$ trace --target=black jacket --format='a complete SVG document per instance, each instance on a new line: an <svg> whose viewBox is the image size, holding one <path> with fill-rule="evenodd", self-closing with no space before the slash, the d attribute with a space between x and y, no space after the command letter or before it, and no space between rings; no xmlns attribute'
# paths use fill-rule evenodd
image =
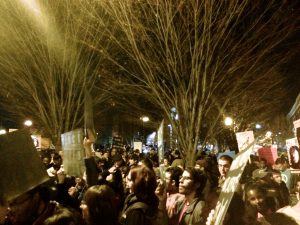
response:
<svg viewBox="0 0 300 225"><path fill-rule="evenodd" d="M151 202L144 201L140 199L135 195L133 194L129 194L126 199L125 201L123 210L121 214L120 223L124 225L153 225L156 219L158 208L158 202L157 197L156 199L154 195Z"/></svg>

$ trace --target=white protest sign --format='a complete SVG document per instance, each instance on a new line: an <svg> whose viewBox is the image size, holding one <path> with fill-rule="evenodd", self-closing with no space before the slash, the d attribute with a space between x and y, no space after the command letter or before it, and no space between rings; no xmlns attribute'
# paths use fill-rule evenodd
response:
<svg viewBox="0 0 300 225"><path fill-rule="evenodd" d="M250 143L254 142L254 135L253 131L247 131L243 132L240 132L236 133L236 135L239 151L241 151L247 147L248 147Z"/></svg>
<svg viewBox="0 0 300 225"><path fill-rule="evenodd" d="M83 143L84 133L82 129L78 129L65 133L61 135L61 140L63 152L63 164L65 172L69 175L74 176L82 176L85 170L84 159L84 152Z"/></svg>

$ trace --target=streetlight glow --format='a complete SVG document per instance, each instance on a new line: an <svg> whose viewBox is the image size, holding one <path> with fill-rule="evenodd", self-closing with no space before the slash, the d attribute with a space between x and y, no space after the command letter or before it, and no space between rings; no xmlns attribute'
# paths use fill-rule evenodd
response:
<svg viewBox="0 0 300 225"><path fill-rule="evenodd" d="M226 117L224 121L224 124L227 126L231 126L233 123L233 119L230 117Z"/></svg>
<svg viewBox="0 0 300 225"><path fill-rule="evenodd" d="M260 124L256 124L255 127L257 129L261 129L262 127L262 125Z"/></svg>
<svg viewBox="0 0 300 225"><path fill-rule="evenodd" d="M150 117L145 116L141 117L141 119L143 122L147 122L151 119L148 118Z"/></svg>
<svg viewBox="0 0 300 225"><path fill-rule="evenodd" d="M29 127L32 126L33 122L30 120L26 120L24 123L24 125Z"/></svg>

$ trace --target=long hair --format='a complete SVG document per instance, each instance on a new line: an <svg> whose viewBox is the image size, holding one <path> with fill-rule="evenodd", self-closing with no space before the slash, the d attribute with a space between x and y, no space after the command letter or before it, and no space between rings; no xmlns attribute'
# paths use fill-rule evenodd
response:
<svg viewBox="0 0 300 225"><path fill-rule="evenodd" d="M131 174L131 178L133 182L132 189L134 194L141 200L147 202L145 203L153 204L157 204L157 198L155 194L155 190L157 186L156 178L155 174L152 170L145 166L139 166L132 168L130 172Z"/></svg>
<svg viewBox="0 0 300 225"><path fill-rule="evenodd" d="M87 223L90 225L102 224L105 225L115 225L118 218L117 217L117 210L114 204L115 196L115 194L113 190L107 185L94 185L96 186L91 186L86 192L83 199L88 208L88 212L89 214Z"/></svg>

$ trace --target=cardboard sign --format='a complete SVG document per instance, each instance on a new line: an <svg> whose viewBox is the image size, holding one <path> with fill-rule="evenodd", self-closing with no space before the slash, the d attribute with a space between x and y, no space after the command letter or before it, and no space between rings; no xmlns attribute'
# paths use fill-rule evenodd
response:
<svg viewBox="0 0 300 225"><path fill-rule="evenodd" d="M266 159L266 160L269 165L273 165L278 157L277 147L273 145L274 146L268 147L263 147L259 149L258 150L257 152L259 157L262 158Z"/></svg>
<svg viewBox="0 0 300 225"><path fill-rule="evenodd" d="M8 201L12 200L22 194L49 180L46 170L33 143L29 130L19 130L0 136L0 156L1 160L0 167L0 197L4 198L3 201Z"/></svg>
<svg viewBox="0 0 300 225"><path fill-rule="evenodd" d="M140 153L142 152L142 145L143 147L142 142L134 142L133 146L135 147L133 147L135 151L135 149L139 149Z"/></svg>
<svg viewBox="0 0 300 225"><path fill-rule="evenodd" d="M244 151L242 150L249 146L250 143L254 142L254 135L253 131L248 131L244 132L240 132L236 133L236 136L238 144L239 151Z"/></svg>
<svg viewBox="0 0 300 225"><path fill-rule="evenodd" d="M82 129L77 129L72 131L65 133L61 135L61 140L63 152L63 164L66 174L73 176L82 176L85 170L84 160L84 156L85 152L84 153L83 143L84 133Z"/></svg>

